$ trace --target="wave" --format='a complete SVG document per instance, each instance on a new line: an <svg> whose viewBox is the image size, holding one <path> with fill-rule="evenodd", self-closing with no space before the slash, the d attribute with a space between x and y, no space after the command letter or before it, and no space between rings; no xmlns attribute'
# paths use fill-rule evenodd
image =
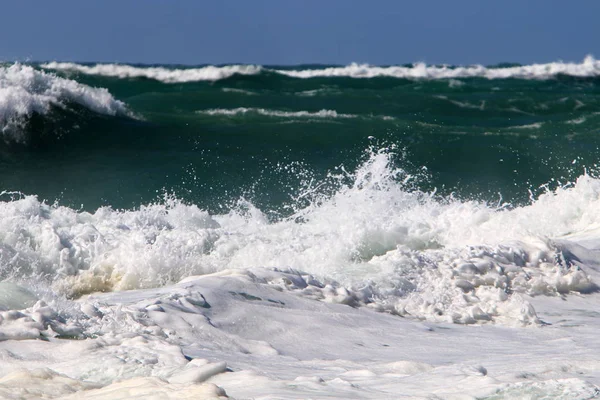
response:
<svg viewBox="0 0 600 400"><path fill-rule="evenodd" d="M365 116L354 114L350 114L338 113L337 111L324 109L315 112L305 111L285 111L260 108L248 108L241 107L233 109L215 109L199 110L195 112L198 114L217 116L235 116L251 114L277 118L301 118L334 119L374 118L389 121L395 120L394 117L383 115L369 115Z"/></svg>
<svg viewBox="0 0 600 400"><path fill-rule="evenodd" d="M42 64L42 68L55 70L70 71L86 74L125 78L145 78L157 80L166 83L179 83L201 81L216 81L229 78L235 75L257 75L263 73L272 73L298 79L343 77L364 79L381 77L407 79L423 79L428 80L449 79L451 87L456 87L461 84L455 79L464 78L509 79L534 79L538 80L551 79L561 75L577 77L600 77L600 62L588 55L581 63L569 63L560 61L548 63L506 67L488 67L481 65L466 66L432 65L417 63L410 66L377 66L355 63L345 66L303 69L292 69L272 68L255 65L242 65L208 66L197 68L175 68L134 66L122 64L97 64L92 66L73 63L53 62Z"/></svg>
<svg viewBox="0 0 600 400"><path fill-rule="evenodd" d="M215 81L228 78L236 74L245 75L252 75L259 74L262 70L262 66L250 65L205 66L200 68L178 69L173 69L162 67L141 67L119 64L99 64L91 66L72 63L56 62L41 64L42 68L55 70L70 71L91 75L96 75L121 78L143 78L152 79L166 83L180 83L200 81Z"/></svg>
<svg viewBox="0 0 600 400"><path fill-rule="evenodd" d="M68 109L70 105L77 105L95 113L112 116L123 115L132 116L124 103L116 99L104 88L94 88L68 79L62 78L18 63L7 67L0 66L0 131L5 141L12 142L27 142L26 127L33 115L47 115L56 109L63 110Z"/></svg>
<svg viewBox="0 0 600 400"><path fill-rule="evenodd" d="M306 90L298 92L293 93L294 95L302 97L313 97L318 96L335 95L339 95L343 93L338 89L330 88L319 88L321 89Z"/></svg>
<svg viewBox="0 0 600 400"><path fill-rule="evenodd" d="M362 165L351 173L342 168L332 172L325 181L308 180L295 199L293 216L272 221L264 213L242 198L228 214L212 215L197 206L172 199L123 212L104 207L90 213L41 202L34 196L4 193L0 208L0 278L18 281L48 279L59 293L75 297L94 291L124 290L163 286L191 276L227 270L277 269L272 282L313 298L371 307L377 310L428 320L473 323L489 321L512 324L539 323L535 311L524 295L563 295L572 291L585 293L595 290L596 270L600 270L593 256L599 236L600 180L584 175L572 185L544 194L527 206L512 208L506 205L445 198L411 188L416 178L399 169L393 169L388 151L372 152ZM324 194L323 187L335 187L333 194Z"/></svg>
<svg viewBox="0 0 600 400"><path fill-rule="evenodd" d="M517 129L532 129L534 130L539 129L542 127L543 123L541 122L536 122L538 123L534 123L525 125L513 126L512 126L508 128Z"/></svg>
<svg viewBox="0 0 600 400"><path fill-rule="evenodd" d="M482 65L466 66L429 66L423 63L418 63L411 66L395 66L381 67L364 64L358 64L354 63L343 67L332 67L320 69L290 70L276 70L277 73L296 78L340 77L365 78L387 77L409 79L427 79L431 80L442 79L472 78L503 79L515 78L520 79L549 79L561 75L565 75L577 77L593 77L600 76L600 61L595 60L592 56L588 56L580 63L572 63L556 62L503 68L499 67L486 67Z"/></svg>
<svg viewBox="0 0 600 400"><path fill-rule="evenodd" d="M288 111L272 110L261 108L249 108L239 107L241 108L229 109L211 109L195 111L199 114L212 115L235 116L240 115L253 114L271 117L286 118L342 118L347 119L360 117L358 115L338 113L337 111L324 109L316 112L302 111Z"/></svg>
<svg viewBox="0 0 600 400"><path fill-rule="evenodd" d="M258 93L252 91L234 88L222 88L221 90L226 93L234 93L241 94L245 95L252 96L258 95Z"/></svg>

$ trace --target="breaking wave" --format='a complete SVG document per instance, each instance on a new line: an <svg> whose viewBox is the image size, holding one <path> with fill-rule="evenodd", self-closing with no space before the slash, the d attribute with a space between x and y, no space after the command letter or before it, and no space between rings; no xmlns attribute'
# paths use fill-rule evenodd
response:
<svg viewBox="0 0 600 400"><path fill-rule="evenodd" d="M143 78L152 79L167 83L179 83L199 81L215 81L228 78L236 74L247 75L252 75L260 73L263 67L252 65L237 65L215 66L207 66L199 68L179 69L173 69L162 67L140 67L118 64L99 64L92 66L61 62L52 62L50 63L42 64L42 68L56 70L70 71L92 75L97 75L121 78Z"/></svg>
<svg viewBox="0 0 600 400"><path fill-rule="evenodd" d="M231 117L249 115L257 115L276 118L297 118L320 119L343 119L366 118L373 118L388 121L394 120L394 117L383 115L363 115L339 113L335 110L331 110L323 109L315 112L307 111L291 111L273 110L261 108L249 108L239 107L241 108L229 109L215 109L199 110L195 112L198 114L216 116L229 116Z"/></svg>
<svg viewBox="0 0 600 400"><path fill-rule="evenodd" d="M234 65L214 66L210 65L197 68L174 68L135 66L122 64L107 64L85 65L73 63L53 62L42 64L41 68L122 78L146 78L168 83L176 83L200 81L216 81L229 78L235 75L257 75L263 73L273 73L289 77L302 79L343 77L364 79L382 77L408 79L425 79L429 80L467 78L504 79L551 79L561 75L577 77L600 77L600 62L588 55L582 62L576 63L560 61L542 64L522 65L507 67L487 67L482 65L462 66L443 65L439 66L421 63L405 66L377 66L353 63L349 65L300 69L289 69L251 65Z"/></svg>
<svg viewBox="0 0 600 400"><path fill-rule="evenodd" d="M27 127L33 116L47 116L56 110L68 110L75 106L85 109L97 114L113 116L125 115L132 116L125 104L112 96L107 89L91 87L74 81L56 76L52 74L37 70L32 67L16 63L10 66L0 66L0 131L5 142L27 142Z"/></svg>
<svg viewBox="0 0 600 400"><path fill-rule="evenodd" d="M466 66L429 66L423 63L418 63L411 66L393 66L381 67L355 63L342 67L332 67L320 69L294 70L276 70L281 74L296 78L337 77L365 78L386 77L410 79L446 79L469 78L504 79L512 78L521 79L549 79L561 75L565 75L577 77L593 77L600 76L600 61L595 60L592 56L587 56L582 63L573 63L555 62L544 64L536 64L503 68L499 67L486 67L482 65Z"/></svg>
<svg viewBox="0 0 600 400"><path fill-rule="evenodd" d="M534 309L523 296L554 295L597 290L593 278L597 267L586 254L595 252L584 247L599 237L600 180L584 175L572 186L544 194L527 206L513 208L474 201L465 201L410 189L414 177L392 166L389 151L372 152L354 173L333 173L323 182L309 181L297 197L296 210L290 217L275 220L243 199L228 214L212 215L197 206L172 199L125 212L104 207L90 213L41 202L35 197L5 192L0 207L0 274L3 279L18 280L44 277L51 281L55 290L71 296L97 291L124 290L162 286L196 275L228 270L276 269L270 275L274 283L312 298L354 305L364 305L380 310L422 319L468 323L491 321L513 324L539 323ZM332 195L323 194L323 187L337 186ZM250 277L266 273L248 272Z"/></svg>
<svg viewBox="0 0 600 400"><path fill-rule="evenodd" d="M359 117L359 115L338 113L336 110L326 110L324 109L316 112L302 111L288 111L272 110L260 108L242 108L228 109L216 109L200 110L196 112L199 114L232 116L250 114L255 114L264 116L284 118L291 118L295 117L300 118L355 118Z"/></svg>

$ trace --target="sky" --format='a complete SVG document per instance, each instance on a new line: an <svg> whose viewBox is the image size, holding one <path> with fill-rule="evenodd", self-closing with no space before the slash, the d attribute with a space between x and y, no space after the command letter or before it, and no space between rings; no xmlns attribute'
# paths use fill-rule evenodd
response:
<svg viewBox="0 0 600 400"><path fill-rule="evenodd" d="M3 2L0 18L0 61L88 61L134 63L206 64L239 63L262 64L346 64L353 62L381 65L423 62L434 64L495 64L501 62L531 63L557 61L581 61L588 53L600 57L600 0L435 0L404 1L400 0L136 0L20 0Z"/></svg>

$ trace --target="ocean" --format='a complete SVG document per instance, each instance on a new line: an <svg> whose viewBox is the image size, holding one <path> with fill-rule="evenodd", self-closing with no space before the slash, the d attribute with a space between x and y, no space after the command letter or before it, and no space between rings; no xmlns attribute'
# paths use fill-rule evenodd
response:
<svg viewBox="0 0 600 400"><path fill-rule="evenodd" d="M515 398L588 399L600 396L600 360L596 358L600 272L600 62L589 56L580 63L513 64L461 66L413 64L386 66L139 65L53 62L0 64L0 398L407 398L504 399Z"/></svg>

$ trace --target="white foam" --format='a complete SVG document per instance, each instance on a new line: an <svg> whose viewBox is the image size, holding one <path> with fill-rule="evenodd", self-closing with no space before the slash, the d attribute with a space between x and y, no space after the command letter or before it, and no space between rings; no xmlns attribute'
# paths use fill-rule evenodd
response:
<svg viewBox="0 0 600 400"><path fill-rule="evenodd" d="M584 116L574 119L565 121L566 124L577 125L584 123L586 121L586 117L582 117Z"/></svg>
<svg viewBox="0 0 600 400"><path fill-rule="evenodd" d="M538 123L534 123L525 125L513 126L512 126L508 128L517 129L539 129L542 127L543 123L544 122L536 122Z"/></svg>
<svg viewBox="0 0 600 400"><path fill-rule="evenodd" d="M25 124L27 117L33 114L46 114L54 107L64 108L70 103L78 104L96 113L108 115L128 115L129 113L124 103L116 99L104 88L93 88L68 79L58 77L52 74L36 70L32 67L16 63L8 67L0 66L0 130L6 139L21 141L25 140L23 133L19 128Z"/></svg>
<svg viewBox="0 0 600 400"><path fill-rule="evenodd" d="M6 311L0 311L0 341L9 340L16 340L39 339L58 336L64 336L72 338L78 338L82 336L82 327L72 322L67 322L59 313L42 301L38 301L31 307L18 311L14 310Z"/></svg>
<svg viewBox="0 0 600 400"><path fill-rule="evenodd" d="M482 100L480 104L473 104L468 102L464 102L453 100L447 100L451 103L461 108L470 109L476 109L484 112L486 100Z"/></svg>
<svg viewBox="0 0 600 400"><path fill-rule="evenodd" d="M167 83L179 83L199 81L215 81L228 78L236 74L245 75L253 75L258 74L264 69L260 66L250 65L206 66L201 68L173 69L162 67L140 67L121 64L97 64L93 66L83 65L74 63L56 62L41 64L41 68L65 71L72 71L85 74L107 76L121 78L145 78L152 79Z"/></svg>
<svg viewBox="0 0 600 400"><path fill-rule="evenodd" d="M338 95L342 93L338 89L329 87L328 87L323 88L310 90L306 90L292 93L295 94L293 95L304 97L325 96L330 95L330 96L334 95Z"/></svg>
<svg viewBox="0 0 600 400"><path fill-rule="evenodd" d="M7 282L0 282L0 311L15 310L23 309L34 305L38 300L36 296L26 289L15 284Z"/></svg>
<svg viewBox="0 0 600 400"><path fill-rule="evenodd" d="M300 282L294 275L256 269L257 275L248 270L228 271L188 279L180 284L156 289L94 295L74 303L97 308L96 316L74 318L85 330L86 340L65 340L49 337L44 340L0 341L0 397L33 399L42 397L71 399L180 398L259 398L267 396L285 399L310 398L392 398L399 393L411 398L429 398L434 395L444 399L479 398L524 398L528 396L558 398L591 398L598 392L599 373L596 306L598 297L546 301L545 307L550 324L541 329L515 329L489 325L476 328L442 323L423 323L365 309L314 301L268 283L266 278Z"/></svg>
<svg viewBox="0 0 600 400"><path fill-rule="evenodd" d="M358 117L358 115L338 113L337 111L324 109L316 112L302 111L290 111L272 110L261 108L249 108L239 107L241 108L229 109L210 109L197 111L198 114L232 116L250 114L256 114L264 116L283 118L341 118L345 119Z"/></svg>
<svg viewBox="0 0 600 400"><path fill-rule="evenodd" d="M272 222L250 203L242 202L239 208L224 215L211 215L197 207L173 200L127 212L101 208L92 214L42 203L32 196L0 203L0 234L2 275L20 279L45 276L59 293L76 296L97 291L124 290L163 286L188 277L231 269L262 267L304 271L304 282L284 287L312 298L348 304L364 304L379 310L420 318L467 323L492 321L514 325L538 323L535 310L528 306L522 295L555 295L594 290L586 262L573 267L571 261L563 261L564 236L576 232L595 232L600 225L600 181L584 174L573 186L542 195L531 205L512 209L498 208L481 202L441 199L408 187L411 177L391 168L389 153L373 153L353 175L331 176L329 186L341 178L344 182L332 197L318 195L320 183L314 182L297 195L300 202L310 200L310 205L299 208L290 218Z"/></svg>
<svg viewBox="0 0 600 400"><path fill-rule="evenodd" d="M237 93L252 96L257 95L257 93L255 92L241 89L233 88L223 88L222 91L228 93Z"/></svg>
<svg viewBox="0 0 600 400"><path fill-rule="evenodd" d="M588 56L580 63L555 62L543 64L536 64L504 68L486 67L482 65L466 66L429 66L423 63L418 63L408 67L402 66L394 66L382 67L355 63L342 67L334 67L319 69L295 70L278 70L275 72L288 76L297 78L336 77L366 78L387 77L410 79L446 79L469 78L504 79L512 78L525 79L549 79L561 75L566 75L580 77L594 77L600 75L600 61L595 60L592 56Z"/></svg>
<svg viewBox="0 0 600 400"><path fill-rule="evenodd" d="M251 114L277 118L285 118L332 119L342 119L365 118L370 118L381 119L387 121L395 120L395 118L391 116L381 115L368 115L364 116L353 114L338 113L336 110L330 110L324 109L314 112L302 110L303 111L287 111L258 108L249 108L239 107L241 108L227 109L215 109L199 110L195 112L199 114L221 116L234 116Z"/></svg>
<svg viewBox="0 0 600 400"><path fill-rule="evenodd" d="M174 68L134 66L122 64L97 64L92 66L63 62L53 62L42 64L42 68L121 78L137 78L142 77L169 83L204 81L215 81L228 78L236 74L245 75L255 75L265 71L272 72L291 77L304 79L322 77L337 77L366 78L387 77L409 79L450 79L450 87L459 87L462 83L454 79L467 78L505 79L511 78L526 79L550 79L559 75L566 75L578 77L594 77L600 75L600 61L595 60L593 56L589 55L580 63L564 62L560 61L542 64L535 64L502 68L498 67L486 67L482 65L462 66L454 66L444 65L440 66L417 63L411 66L378 66L354 63L344 66L315 69L271 69L255 65L240 65L208 66L197 68Z"/></svg>
<svg viewBox="0 0 600 400"><path fill-rule="evenodd" d="M452 88L457 88L462 87L466 84L464 82L456 79L450 79L448 82L449 87Z"/></svg>

